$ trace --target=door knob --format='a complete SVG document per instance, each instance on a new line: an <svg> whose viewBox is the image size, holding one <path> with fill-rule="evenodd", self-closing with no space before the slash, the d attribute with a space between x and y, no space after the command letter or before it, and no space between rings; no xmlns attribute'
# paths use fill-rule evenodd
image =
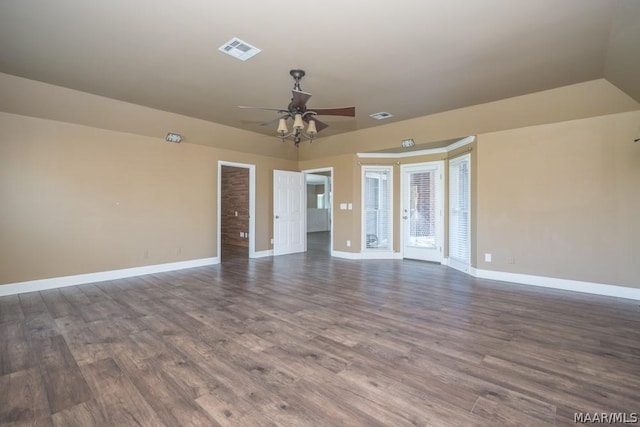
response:
<svg viewBox="0 0 640 427"><path fill-rule="evenodd" d="M275 219L279 219L279 216L277 215L276 214Z"/></svg>

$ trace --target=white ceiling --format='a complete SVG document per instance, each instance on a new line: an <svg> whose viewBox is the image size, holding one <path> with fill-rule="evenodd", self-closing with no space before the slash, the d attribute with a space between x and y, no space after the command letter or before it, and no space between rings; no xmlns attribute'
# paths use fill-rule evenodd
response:
<svg viewBox="0 0 640 427"><path fill-rule="evenodd" d="M0 72L32 79L261 133L273 134L276 129L258 125L277 116L277 112L237 109L237 105L287 107L293 83L288 71L294 67L306 70L301 89L313 94L308 108L356 106L357 118L321 117L329 126L320 136L360 129L604 77L640 102L640 9L638 0L407 0L362 2L338 0L299 3L241 0L222 2L207 0L113 0L104 2L80 0L7 0L0 2ZM216 49L235 36L263 50L245 63L221 53ZM385 110L396 116L389 120L377 121L367 116Z"/></svg>

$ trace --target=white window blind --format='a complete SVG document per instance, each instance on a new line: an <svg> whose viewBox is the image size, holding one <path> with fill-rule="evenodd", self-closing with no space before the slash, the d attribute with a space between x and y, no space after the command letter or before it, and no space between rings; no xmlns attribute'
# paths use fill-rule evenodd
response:
<svg viewBox="0 0 640 427"><path fill-rule="evenodd" d="M392 169L384 167L363 167L363 222L364 248L374 250L391 250L392 239L391 194L392 188L391 183Z"/></svg>
<svg viewBox="0 0 640 427"><path fill-rule="evenodd" d="M470 264L470 156L467 154L450 161L449 178L449 257L466 265Z"/></svg>

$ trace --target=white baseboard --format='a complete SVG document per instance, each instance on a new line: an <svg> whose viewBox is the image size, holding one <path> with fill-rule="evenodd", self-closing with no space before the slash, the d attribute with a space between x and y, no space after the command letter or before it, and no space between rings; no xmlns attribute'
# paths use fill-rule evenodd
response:
<svg viewBox="0 0 640 427"><path fill-rule="evenodd" d="M397 252L363 252L357 253L337 251L331 250L331 256L342 258L355 260L378 259L402 259L402 254Z"/></svg>
<svg viewBox="0 0 640 427"><path fill-rule="evenodd" d="M0 296L4 296L44 290L77 285L131 277L204 266L218 264L220 259L216 257L200 259L137 267L108 271L76 275L21 282L3 285L0 285Z"/></svg>
<svg viewBox="0 0 640 427"><path fill-rule="evenodd" d="M509 282L563 290L629 299L640 300L640 288L635 288L605 284L539 276L488 270L483 270L470 267L468 274L480 278Z"/></svg>
<svg viewBox="0 0 640 427"><path fill-rule="evenodd" d="M256 251L249 257L252 258L260 258L269 257L273 256L273 250L265 250L261 251Z"/></svg>
<svg viewBox="0 0 640 427"><path fill-rule="evenodd" d="M442 264L463 272L468 273L469 273L470 268L471 268L469 264L463 263L454 259L447 257L445 259L444 257Z"/></svg>
<svg viewBox="0 0 640 427"><path fill-rule="evenodd" d="M360 255L362 255L360 253L356 253L339 251L331 250L331 256L334 257L346 259L357 260L361 259Z"/></svg>
<svg viewBox="0 0 640 427"><path fill-rule="evenodd" d="M191 260L108 271L29 281L0 285L0 296L4 296L77 285L131 277L217 264L220 262L218 257ZM640 288L635 288L588 282L498 271L477 269L473 267L468 267L468 271L458 267L453 259L445 258L443 265L458 269L475 277L535 286L622 298L640 300ZM331 250L331 255L335 257L354 260L373 259L401 259L401 254L389 252L381 253L356 253ZM257 258L273 256L273 250L257 251L252 258Z"/></svg>
<svg viewBox="0 0 640 427"><path fill-rule="evenodd" d="M404 259L403 258L402 254L398 252L392 252L384 251L380 252L374 251L369 252L360 252L360 259L366 260L367 259L381 260L385 259L398 260Z"/></svg>

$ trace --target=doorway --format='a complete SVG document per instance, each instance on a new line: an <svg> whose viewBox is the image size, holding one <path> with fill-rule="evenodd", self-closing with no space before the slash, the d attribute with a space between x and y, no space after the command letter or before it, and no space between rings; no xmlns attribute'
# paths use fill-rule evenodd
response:
<svg viewBox="0 0 640 427"><path fill-rule="evenodd" d="M444 219L443 210L443 173L444 161L439 161L409 165L403 165L401 169L402 211L402 241L403 257L420 260L437 262L441 263L443 258Z"/></svg>
<svg viewBox="0 0 640 427"><path fill-rule="evenodd" d="M227 262L232 260L245 259L255 256L255 224L254 220L255 212L255 165L218 161L218 209L217 252L220 262Z"/></svg>
<svg viewBox="0 0 640 427"><path fill-rule="evenodd" d="M317 169L310 171L305 171L305 175L307 198L307 250L311 252L322 253L327 255L331 254L332 244L332 220L333 216L332 205L332 168L327 168L323 169Z"/></svg>

